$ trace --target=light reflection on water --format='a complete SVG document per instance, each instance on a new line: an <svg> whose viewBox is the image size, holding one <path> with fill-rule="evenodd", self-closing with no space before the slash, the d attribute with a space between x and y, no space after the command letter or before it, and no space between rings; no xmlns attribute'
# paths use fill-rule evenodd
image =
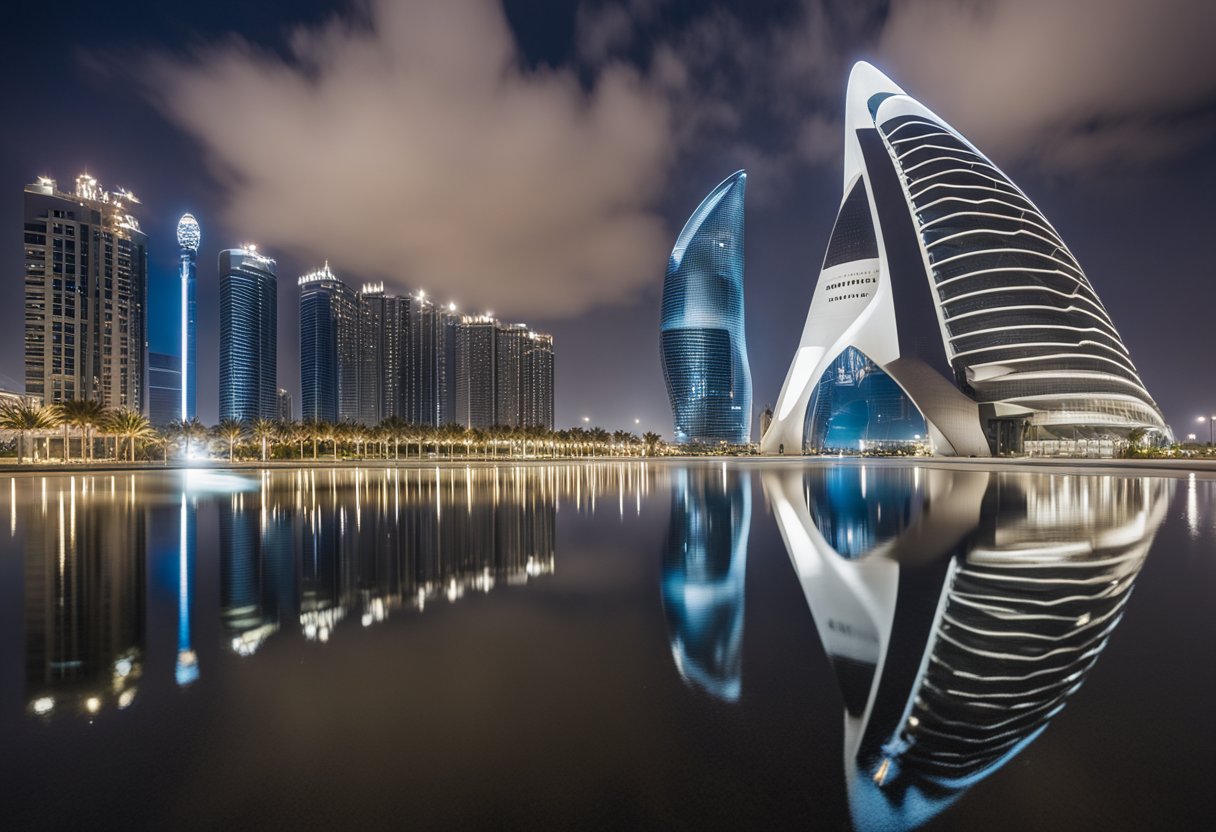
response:
<svg viewBox="0 0 1216 832"><path fill-rule="evenodd" d="M747 603L749 570L776 563L805 600L840 699L839 784L812 784L809 791L840 788L849 823L859 829L913 829L942 817L961 796L1026 751L1081 689L1123 618L1131 592L1166 513L1175 481L1161 478L1013 473L928 465L650 464L631 462L551 465L173 472L12 477L7 489L11 534L0 555L22 558L20 595L6 586L3 601L23 604L24 718L49 726L66 719L90 722L127 709L137 712L152 669L173 668L156 696L185 695L226 661L257 663L268 645L297 642L332 651L359 640L361 631L473 595L488 596L558 581L560 561L614 536L610 526L563 534L608 513L623 530L646 522L644 507L653 507L665 530L659 550L622 554L652 562L665 631L653 630L646 638L668 642L668 673L693 698L707 698L729 719L748 704L747 617L766 614L766 596ZM1211 483L1187 479L1182 520L1191 539L1203 534ZM158 592L172 599L175 654L150 657L162 619L149 610ZM200 605L199 581L216 585L211 604ZM0 653L8 674L20 659ZM634 603L656 604L654 591Z"/></svg>

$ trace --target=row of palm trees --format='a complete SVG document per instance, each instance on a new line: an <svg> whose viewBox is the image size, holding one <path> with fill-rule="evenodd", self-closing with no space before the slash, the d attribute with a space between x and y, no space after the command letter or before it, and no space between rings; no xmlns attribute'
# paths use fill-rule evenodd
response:
<svg viewBox="0 0 1216 832"><path fill-rule="evenodd" d="M71 432L74 427L79 435L79 458L83 461L94 460L98 435L103 443L103 455L108 457L112 442L114 458L121 458L125 454L130 461L135 461L137 444L161 442L162 437L142 414L128 408L106 409L99 402L88 400L73 400L51 405L40 405L24 399L0 404L0 429L15 431L18 436L17 457L22 460L37 453L36 445L39 437L45 444L45 458L50 459L51 432L62 428L62 457L64 461L71 461ZM35 445L28 446L32 436Z"/></svg>
<svg viewBox="0 0 1216 832"><path fill-rule="evenodd" d="M309 420L288 422L258 418L245 422L227 419L210 428L194 417L155 429L144 415L129 409L108 410L93 401L71 401L44 406L21 400L0 405L0 429L18 433L18 460L36 456L38 440L43 440L46 460L51 457L51 436L62 428L62 460L71 461L74 435L81 461L93 461L99 439L104 457L136 461L138 448L144 458L167 459L172 451L184 457L210 456L217 450L231 461L247 457L267 461L274 458L322 459L367 458L396 459L430 456L456 458L631 456L652 456L666 451L660 435L647 433L640 437L628 432L578 427L556 431L538 427L496 426L482 430L455 424L436 426L417 425L392 416L375 426Z"/></svg>

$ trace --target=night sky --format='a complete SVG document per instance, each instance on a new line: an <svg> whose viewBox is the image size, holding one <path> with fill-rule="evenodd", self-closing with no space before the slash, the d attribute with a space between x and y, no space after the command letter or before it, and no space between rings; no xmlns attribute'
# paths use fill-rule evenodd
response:
<svg viewBox="0 0 1216 832"><path fill-rule="evenodd" d="M665 0L598 2L434 0L212 2L185 4L167 2L8 4L4 12L0 226L10 291L0 307L0 388L22 388L21 191L40 174L51 175L68 191L80 171L137 193L150 248L150 349L178 352L175 221L188 210L200 220L198 410L208 424L217 414L218 250L250 240L279 263L279 384L299 395L296 277L327 260L352 286L373 280L554 333L557 356L557 422L672 433L657 350L658 302L667 256L681 225L705 193L737 168L748 169L746 291L748 342L757 408L774 401L798 339L840 195L841 114L848 68L867 58L973 141L1027 192L1070 244L1117 325L1148 388L1180 437L1196 430L1195 415L1216 412L1213 240L1216 199L1216 62L1210 54L1216 7L1210 0L931 0L687 3Z"/></svg>

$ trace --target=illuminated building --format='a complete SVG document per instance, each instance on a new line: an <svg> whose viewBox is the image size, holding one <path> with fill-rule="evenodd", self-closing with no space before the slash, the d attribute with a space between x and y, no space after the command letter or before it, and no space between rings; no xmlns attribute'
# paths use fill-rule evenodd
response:
<svg viewBox="0 0 1216 832"><path fill-rule="evenodd" d="M528 330L525 324L498 324L495 334L495 423L514 426L522 424L523 362L524 349L528 339Z"/></svg>
<svg viewBox="0 0 1216 832"><path fill-rule="evenodd" d="M497 425L512 427L542 426L551 428L553 423L554 377L553 336L530 330L525 324L505 324L488 315L463 316L455 327L455 421L463 426L484 429Z"/></svg>
<svg viewBox="0 0 1216 832"><path fill-rule="evenodd" d="M747 173L740 170L718 185L698 206L679 235L670 256L663 287L660 328L660 348L664 376L674 416L676 441L681 442L729 443L740 444L750 442L752 394L744 328L744 198Z"/></svg>
<svg viewBox="0 0 1216 832"><path fill-rule="evenodd" d="M403 399L403 348L405 344L405 333L403 327L408 325L409 300L386 293L383 284L366 284L360 292L360 330L361 358L359 369L360 422L373 425L387 418L404 416L405 410Z"/></svg>
<svg viewBox="0 0 1216 832"><path fill-rule="evenodd" d="M844 191L799 345L782 388L773 423L762 438L761 451L776 454L859 446L867 442L913 441L920 425L936 454L970 456L1045 451L1107 456L1134 429L1169 435L1160 412L1144 386L1117 331L1089 281L1061 237L1030 199L994 164L959 133L869 64L857 63L850 77L845 112ZM875 396L906 401L897 408L906 416L901 431L887 430L867 407ZM872 389L863 395L847 390L841 364L866 368Z"/></svg>
<svg viewBox="0 0 1216 832"><path fill-rule="evenodd" d="M300 350L302 417L306 420L330 422L355 421L358 414L358 351L359 299L357 293L338 278L326 263L323 267L299 278L300 300Z"/></svg>
<svg viewBox="0 0 1216 832"><path fill-rule="evenodd" d="M277 411L277 282L275 261L258 253L255 246L248 245L240 248L221 251L219 255L220 289L220 327L219 418L240 421L275 418Z"/></svg>
<svg viewBox="0 0 1216 832"><path fill-rule="evenodd" d="M455 401L456 342L459 317L452 308L434 303L421 292L402 298L403 310L402 398L406 420L415 424L437 426L454 422Z"/></svg>
<svg viewBox="0 0 1216 832"><path fill-rule="evenodd" d="M497 424L495 412L496 403L497 335L498 322L488 316L463 316L457 331L456 406L456 421L465 427L485 429Z"/></svg>
<svg viewBox="0 0 1216 832"><path fill-rule="evenodd" d="M539 427L551 430L554 426L554 365L553 336L529 331L524 345L521 396L521 426L526 427Z"/></svg>
<svg viewBox="0 0 1216 832"><path fill-rule="evenodd" d="M74 399L96 400L108 408L145 409L147 266L147 241L131 211L139 201L127 191L106 192L92 176L84 174L76 178L74 192L61 192L53 179L42 177L24 189L24 317L25 391L49 404Z"/></svg>
<svg viewBox="0 0 1216 832"><path fill-rule="evenodd" d="M290 392L284 388L279 388L277 395L277 419L283 422L291 422L293 419L293 401Z"/></svg>
<svg viewBox="0 0 1216 832"><path fill-rule="evenodd" d="M181 307L180 402L179 419L184 421L194 418L196 399L196 306L197 254L201 240L201 229L194 216L188 213L180 218L177 228L177 239L180 251Z"/></svg>

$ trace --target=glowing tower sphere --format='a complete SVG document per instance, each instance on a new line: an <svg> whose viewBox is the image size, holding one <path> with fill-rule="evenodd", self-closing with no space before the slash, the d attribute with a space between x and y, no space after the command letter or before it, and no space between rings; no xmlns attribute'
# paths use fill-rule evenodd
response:
<svg viewBox="0 0 1216 832"><path fill-rule="evenodd" d="M181 249L190 251L197 252L201 239L201 229L199 224L192 214L186 212L179 221L177 228L177 240Z"/></svg>

